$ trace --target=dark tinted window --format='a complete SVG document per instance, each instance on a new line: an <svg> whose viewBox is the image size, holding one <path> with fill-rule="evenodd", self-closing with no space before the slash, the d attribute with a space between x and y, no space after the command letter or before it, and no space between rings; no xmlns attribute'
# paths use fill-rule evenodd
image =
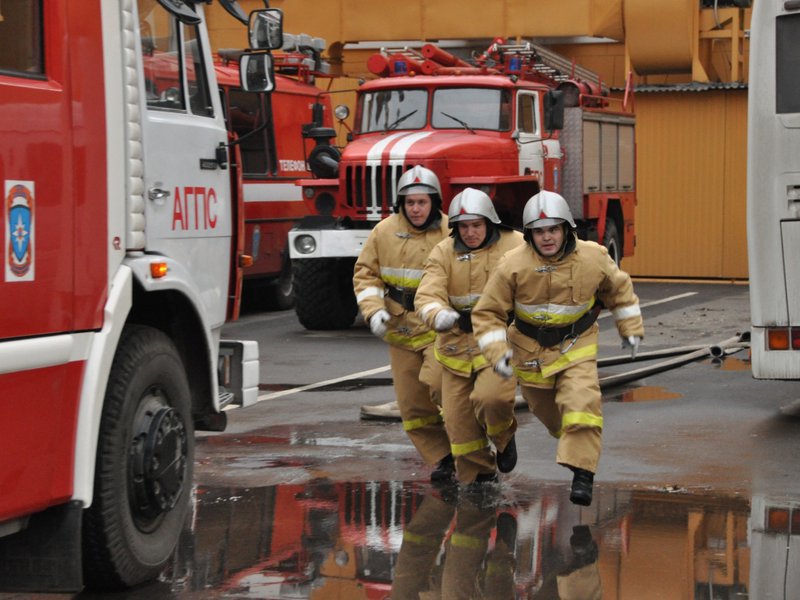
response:
<svg viewBox="0 0 800 600"><path fill-rule="evenodd" d="M0 3L0 9L2 16L0 23L0 71L32 75L39 75L44 74L42 16L41 1L13 1Z"/></svg>
<svg viewBox="0 0 800 600"><path fill-rule="evenodd" d="M800 13L779 17L776 22L776 113L800 113L800 51L798 51L800 39Z"/></svg>

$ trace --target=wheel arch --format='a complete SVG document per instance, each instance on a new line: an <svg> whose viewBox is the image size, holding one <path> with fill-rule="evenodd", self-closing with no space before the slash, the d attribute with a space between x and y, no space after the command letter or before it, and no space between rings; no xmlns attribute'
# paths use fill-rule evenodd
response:
<svg viewBox="0 0 800 600"><path fill-rule="evenodd" d="M208 367L216 365L216 356L212 356L213 341L205 323L189 297L177 288L147 291L135 269L125 264L119 267L109 287L109 294L104 309L103 327L94 333L82 386L75 445L75 457L73 469L73 499L87 507L91 505L94 491L95 460L103 405L113 360L124 328L131 323L151 326L162 331L173 340L184 364L190 384L193 418L197 429L201 428L198 424L217 414L216 395L217 369Z"/></svg>
<svg viewBox="0 0 800 600"><path fill-rule="evenodd" d="M207 328L193 304L185 294L175 289L167 289L156 291L146 291L137 280L133 288L133 304L127 323L145 325L161 330L173 341L185 367L191 391L193 420L197 422L216 412L214 391L216 382L216 370L208 367L216 362L212 354L210 341L206 332Z"/></svg>

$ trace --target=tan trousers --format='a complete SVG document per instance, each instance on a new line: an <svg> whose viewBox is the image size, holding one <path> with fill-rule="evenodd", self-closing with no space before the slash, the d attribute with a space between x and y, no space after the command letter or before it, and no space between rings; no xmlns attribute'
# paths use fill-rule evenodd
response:
<svg viewBox="0 0 800 600"><path fill-rule="evenodd" d="M490 368L485 368L467 377L457 375L446 369L442 369L442 397L446 428L450 441L451 452L455 460L457 478L462 483L471 483L479 473L493 474L496 470L495 457L489 444L490 440L499 451L503 450L517 429L517 423L514 414L516 383L512 378L502 378Z"/></svg>
<svg viewBox="0 0 800 600"><path fill-rule="evenodd" d="M404 530L402 543L398 556L391 590L393 600L417 600L440 586L440 573L436 573L438 557L445 537L449 529L456 510L454 506L446 503L434 495L428 494L423 500Z"/></svg>
<svg viewBox="0 0 800 600"><path fill-rule="evenodd" d="M522 394L530 410L558 440L556 461L560 464L596 472L601 450L602 418L601 395L597 372L596 361L587 361L570 367L556 376L556 382L553 389L545 389L522 385Z"/></svg>
<svg viewBox="0 0 800 600"><path fill-rule="evenodd" d="M442 600L460 600L478 597L477 585L479 580L478 574L483 570L491 533L496 521L494 508L481 510L467 502L461 501L458 506L455 528L446 545L444 566L442 578L441 595Z"/></svg>
<svg viewBox="0 0 800 600"><path fill-rule="evenodd" d="M419 351L408 350L389 344L389 350L394 388L404 429L424 461L432 466L450 453L450 446L440 410L441 400L441 377L442 369L433 354L433 347L429 346Z"/></svg>

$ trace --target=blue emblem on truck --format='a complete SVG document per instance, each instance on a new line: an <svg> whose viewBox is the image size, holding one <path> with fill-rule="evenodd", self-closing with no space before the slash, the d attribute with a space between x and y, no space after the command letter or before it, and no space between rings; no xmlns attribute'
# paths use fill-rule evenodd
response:
<svg viewBox="0 0 800 600"><path fill-rule="evenodd" d="M34 222L34 207L33 182L6 181L6 233L5 237L6 253L5 281L28 281L33 280Z"/></svg>

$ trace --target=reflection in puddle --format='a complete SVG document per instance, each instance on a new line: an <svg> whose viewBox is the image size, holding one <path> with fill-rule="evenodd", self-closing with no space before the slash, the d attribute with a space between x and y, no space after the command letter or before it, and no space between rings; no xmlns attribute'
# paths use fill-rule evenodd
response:
<svg viewBox="0 0 800 600"><path fill-rule="evenodd" d="M605 398L607 401L616 402L642 402L682 398L682 394L668 391L664 388L659 386L643 386L624 391L620 394L609 396Z"/></svg>
<svg viewBox="0 0 800 600"><path fill-rule="evenodd" d="M481 493L469 493L418 482L374 482L340 483L319 479L306 484L237 489L199 488L193 518L160 585L170 587L172 597L232 598L367 599L438 597L444 589L455 597L626 599L790 598L783 591L800 589L800 502L774 505L757 496L751 505L746 498L599 488L593 507L579 509L568 502L565 486L541 486L523 491L506 486Z"/></svg>
<svg viewBox="0 0 800 600"><path fill-rule="evenodd" d="M728 356L723 358L715 358L711 360L711 365L724 371L749 371L751 368L751 361Z"/></svg>

